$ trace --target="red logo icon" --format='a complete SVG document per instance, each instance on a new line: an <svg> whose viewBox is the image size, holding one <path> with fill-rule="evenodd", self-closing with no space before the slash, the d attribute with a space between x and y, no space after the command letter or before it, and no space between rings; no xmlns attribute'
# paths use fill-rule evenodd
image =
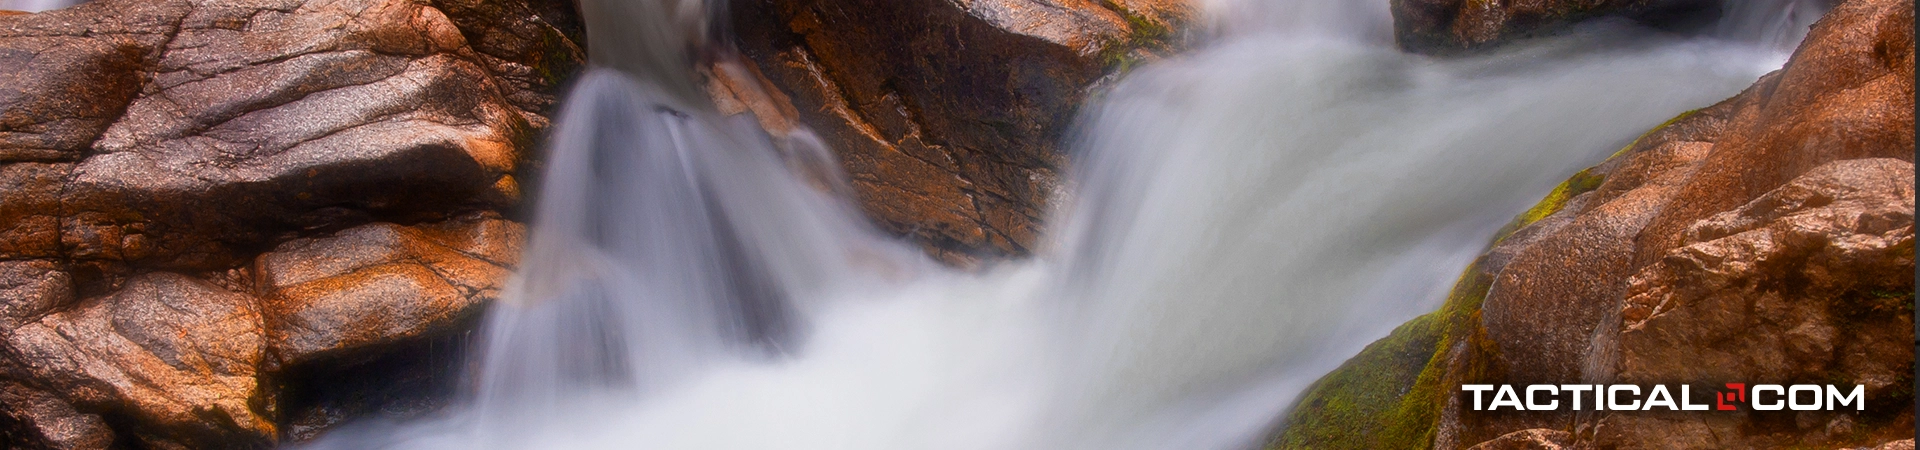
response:
<svg viewBox="0 0 1920 450"><path fill-rule="evenodd" d="M1726 386L1733 391L1729 392L1720 392L1716 393L1716 409L1724 411L1737 410L1737 404L1747 402L1745 387L1745 383L1727 383ZM1736 404L1728 404L1731 402Z"/></svg>

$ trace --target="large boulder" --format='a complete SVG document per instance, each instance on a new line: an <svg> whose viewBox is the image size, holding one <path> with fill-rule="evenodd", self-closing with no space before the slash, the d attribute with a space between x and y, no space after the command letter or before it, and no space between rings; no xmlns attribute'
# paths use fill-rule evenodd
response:
<svg viewBox="0 0 1920 450"><path fill-rule="evenodd" d="M1741 95L1674 119L1602 164L1573 177L1523 218L1465 273L1443 309L1405 325L1317 383L1293 410L1274 447L1468 447L1532 429L1565 432L1573 445L1594 448L1725 448L1870 445L1912 435L1913 365L1913 4L1911 0L1852 0L1839 5L1818 23L1784 69L1764 77ZM1865 385L1868 405L1866 412L1736 413L1676 416L1627 412L1486 412L1466 407L1461 384L1693 384L1696 395L1726 382Z"/></svg>
<svg viewBox="0 0 1920 450"><path fill-rule="evenodd" d="M385 0L305 1L99 0L57 11L0 16L0 165L0 433L0 443L10 448L199 448L260 447L302 436L353 415L383 410L388 389L424 379L445 385L463 337L511 271L523 232L510 218L520 207L532 142L545 126L558 84L583 64L578 19L567 0L445 1Z"/></svg>
<svg viewBox="0 0 1920 450"><path fill-rule="evenodd" d="M1557 31L1570 24L1602 17L1623 17L1662 26L1686 26L1689 22L1697 23L1732 9L1737 2L1762 0L1391 0L1396 40L1405 49L1421 53L1452 53L1486 48L1521 38Z"/></svg>
<svg viewBox="0 0 1920 450"><path fill-rule="evenodd" d="M752 110L777 137L796 123L809 126L838 154L859 205L885 230L913 238L949 262L983 256L1025 255L1033 249L1044 210L1058 191L1065 160L1061 147L1078 108L1103 77L1171 43L1174 30L1191 20L1197 6L1183 0L1094 1L982 0L743 0L731 4L740 46L752 68L713 71L729 86L715 88L724 110Z"/></svg>

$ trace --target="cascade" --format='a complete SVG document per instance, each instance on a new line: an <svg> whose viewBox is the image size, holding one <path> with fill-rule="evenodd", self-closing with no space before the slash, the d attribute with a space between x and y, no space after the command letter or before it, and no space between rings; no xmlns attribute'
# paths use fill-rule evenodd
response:
<svg viewBox="0 0 1920 450"><path fill-rule="evenodd" d="M1073 189L1050 219L1048 243L1037 257L971 273L946 268L868 227L854 208L789 171L776 145L745 119L723 117L701 98L683 61L709 37L710 6L696 0L586 0L593 66L568 94L556 121L531 239L520 273L485 325L473 397L438 419L345 428L310 445L317 448L980 449L1235 449L1254 444L1307 385L1397 325L1437 307L1449 282L1485 245L1487 236L1557 183L1675 115L1728 97L1779 65L1812 16L1805 1L1738 2L1710 34L1672 37L1609 22L1471 57L1434 59L1393 49L1385 6L1340 0L1218 1L1208 5L1220 32L1183 55L1136 69L1089 106L1073 139Z"/></svg>

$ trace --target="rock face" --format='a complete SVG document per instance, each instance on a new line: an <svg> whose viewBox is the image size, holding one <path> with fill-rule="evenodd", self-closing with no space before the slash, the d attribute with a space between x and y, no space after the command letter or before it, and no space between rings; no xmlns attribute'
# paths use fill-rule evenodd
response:
<svg viewBox="0 0 1920 450"><path fill-rule="evenodd" d="M989 255L1022 255L1032 250L1045 206L1056 193L1065 159L1059 146L1089 88L1127 62L1168 44L1172 30L1192 16L1195 8L1180 0L1091 1L985 0L742 0L731 4L741 49L755 66L733 78L759 77L762 81L738 81L714 90L726 98L757 85L772 88L762 101L745 100L734 110L753 110L775 135L784 131L780 123L802 123L812 128L838 153L859 204L887 231L912 237L949 262Z"/></svg>
<svg viewBox="0 0 1920 450"><path fill-rule="evenodd" d="M0 399L0 443L24 448L213 448L265 446L351 413L322 394L300 382L322 372L379 380L397 375L353 368L379 366L382 356L464 331L516 261L521 226L501 218L519 206L529 144L544 126L557 84L582 64L577 21L568 2L371 0L311 1L102 0L39 14L0 15L0 194Z"/></svg>
<svg viewBox="0 0 1920 450"><path fill-rule="evenodd" d="M1911 436L1913 365L1913 3L1909 0L1852 0L1839 5L1818 23L1785 68L1765 77L1739 96L1680 117L1642 138L1621 154L1569 180L1468 269L1443 310L1409 323L1323 379L1300 401L1276 447L1410 447L1460 448L1506 441L1509 434L1530 428L1568 433L1568 443L1583 448L1739 448L1793 446L1861 446ZM1707 389L1728 383L1865 385L1867 411L1781 413L1758 411L1679 415L1631 412L1481 412L1466 406L1460 384L1691 384L1698 404L1712 402ZM1358 420L1336 421L1354 411L1372 412Z"/></svg>
<svg viewBox="0 0 1920 450"><path fill-rule="evenodd" d="M1711 14L1720 9L1721 0L1391 0L1391 10L1395 20L1395 37L1402 48L1421 53L1450 53L1492 46L1514 39L1552 31L1561 26L1584 20L1606 16L1621 16L1658 22Z"/></svg>

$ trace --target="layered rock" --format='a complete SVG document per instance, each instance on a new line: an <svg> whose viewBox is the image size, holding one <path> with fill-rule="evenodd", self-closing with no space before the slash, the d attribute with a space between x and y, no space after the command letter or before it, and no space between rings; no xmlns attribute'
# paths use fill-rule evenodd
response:
<svg viewBox="0 0 1920 450"><path fill-rule="evenodd" d="M1510 433L1533 429L1567 433L1566 444L1588 448L1719 448L1868 445L1911 436L1913 365L1913 3L1909 0L1852 0L1839 5L1818 23L1787 65L1730 100L1680 117L1648 134L1620 154L1572 178L1525 216L1465 273L1444 309L1409 323L1317 383L1296 408L1276 447L1463 447L1509 441ZM1779 413L1756 411L1677 415L1654 412L1484 412L1466 406L1460 384L1693 384L1702 404L1709 387L1732 383L1865 385L1867 411Z"/></svg>
<svg viewBox="0 0 1920 450"><path fill-rule="evenodd" d="M1126 63L1170 42L1172 31L1190 18L1195 7L1181 0L1094 1L972 0L955 2L934 0L745 0L731 5L741 48L755 66L747 70L715 70L730 87L715 88L723 107L736 100L735 111L751 110L778 136L790 122L807 125L838 153L858 202L883 229L916 239L950 262L986 255L1022 255L1032 250L1044 208L1056 194L1065 160L1060 145L1090 87ZM772 92L757 98L739 98L762 85Z"/></svg>
<svg viewBox="0 0 1920 450"><path fill-rule="evenodd" d="M322 372L366 378L336 380L339 385L379 385L384 377L418 377L357 368L384 365L382 357L469 330L478 311L499 289L516 258L520 226L501 218L518 208L530 142L544 126L555 87L581 64L577 21L568 2L359 0L343 1L260 0L243 2L98 0L68 9L0 18L0 167L0 399L0 440L13 447L86 448L108 447L213 448L263 446L353 413L330 399L357 397L352 391L317 394L307 380Z"/></svg>

